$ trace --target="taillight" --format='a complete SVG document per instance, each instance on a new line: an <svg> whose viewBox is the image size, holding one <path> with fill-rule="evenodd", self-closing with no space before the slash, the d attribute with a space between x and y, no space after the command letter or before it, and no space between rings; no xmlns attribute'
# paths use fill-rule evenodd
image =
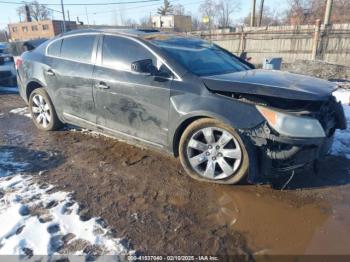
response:
<svg viewBox="0 0 350 262"><path fill-rule="evenodd" d="M23 62L21 58L19 57L20 58L16 58L16 63L15 61L16 69L17 69L21 66Z"/></svg>

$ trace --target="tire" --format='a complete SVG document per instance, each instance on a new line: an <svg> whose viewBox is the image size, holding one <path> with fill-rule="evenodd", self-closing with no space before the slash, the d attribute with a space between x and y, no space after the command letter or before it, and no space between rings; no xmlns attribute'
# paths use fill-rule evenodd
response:
<svg viewBox="0 0 350 262"><path fill-rule="evenodd" d="M57 114L54 107L52 102L48 94L44 88L37 88L30 94L29 103L29 108L32 119L37 128L44 131L53 131L58 129L62 126L62 122L58 119Z"/></svg>
<svg viewBox="0 0 350 262"><path fill-rule="evenodd" d="M188 175L197 180L202 181L220 184L236 184L247 177L249 166L249 161L247 149L241 137L232 127L214 119L204 118L193 122L185 130L181 137L179 145L179 152L180 160L184 168ZM209 130L211 130L212 136Z"/></svg>

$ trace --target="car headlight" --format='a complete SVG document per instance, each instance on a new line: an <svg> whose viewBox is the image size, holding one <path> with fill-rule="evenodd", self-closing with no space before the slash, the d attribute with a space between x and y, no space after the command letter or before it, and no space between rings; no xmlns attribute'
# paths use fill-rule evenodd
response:
<svg viewBox="0 0 350 262"><path fill-rule="evenodd" d="M302 138L318 138L326 136L324 131L319 121L316 119L308 117L302 117L289 114L273 110L269 108L261 106L256 106L259 111L264 117L272 128L282 135L293 137Z"/></svg>

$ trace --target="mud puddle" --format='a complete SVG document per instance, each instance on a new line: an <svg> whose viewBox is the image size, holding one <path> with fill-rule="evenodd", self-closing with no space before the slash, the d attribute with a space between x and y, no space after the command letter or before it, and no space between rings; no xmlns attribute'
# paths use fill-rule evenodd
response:
<svg viewBox="0 0 350 262"><path fill-rule="evenodd" d="M239 188L225 188L225 190L216 190L215 194L217 199L209 208L213 209L213 213L209 217L211 220L239 231L246 237L248 245L253 253L258 254L293 254L297 255L304 254L350 254L350 239L349 235L350 225L350 213L349 205L339 205L326 200L317 199L313 200L308 199L305 203L300 204L299 201L304 202L305 199L298 199L298 195L290 198L290 192L272 192L258 193L262 190L257 190L237 187Z"/></svg>

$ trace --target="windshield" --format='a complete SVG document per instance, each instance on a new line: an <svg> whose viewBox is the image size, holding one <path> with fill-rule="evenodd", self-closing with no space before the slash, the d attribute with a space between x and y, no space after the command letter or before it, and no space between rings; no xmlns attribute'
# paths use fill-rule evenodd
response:
<svg viewBox="0 0 350 262"><path fill-rule="evenodd" d="M164 50L170 56L177 61L189 71L199 76L203 76L223 74L242 71L251 69L234 57L217 46L208 42L199 39L191 38L186 38L172 37L174 38L152 40L151 42Z"/></svg>

